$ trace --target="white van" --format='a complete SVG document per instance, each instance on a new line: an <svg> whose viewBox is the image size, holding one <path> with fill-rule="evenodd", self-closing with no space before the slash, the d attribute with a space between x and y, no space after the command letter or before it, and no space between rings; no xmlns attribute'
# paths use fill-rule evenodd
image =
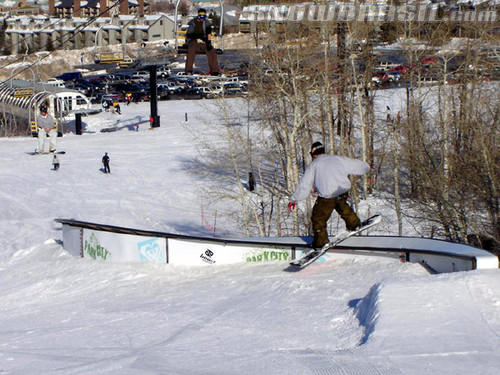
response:
<svg viewBox="0 0 500 375"><path fill-rule="evenodd" d="M141 80L145 79L149 79L150 75L150 72L148 71L137 71L133 73L131 78L134 79Z"/></svg>
<svg viewBox="0 0 500 375"><path fill-rule="evenodd" d="M239 77L237 76L234 76L230 77L225 77L224 80L226 82L235 83L239 83Z"/></svg>
<svg viewBox="0 0 500 375"><path fill-rule="evenodd" d="M50 78L44 83L46 84L55 87L65 87L64 82L65 81L55 78Z"/></svg>
<svg viewBox="0 0 500 375"><path fill-rule="evenodd" d="M204 98L215 98L221 95L222 95L222 91L220 90L216 87L211 87L201 86L203 87L198 87L194 88L194 92Z"/></svg>

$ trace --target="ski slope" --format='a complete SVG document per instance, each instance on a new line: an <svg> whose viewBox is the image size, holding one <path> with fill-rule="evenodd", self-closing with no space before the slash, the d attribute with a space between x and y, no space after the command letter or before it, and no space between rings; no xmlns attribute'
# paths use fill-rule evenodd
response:
<svg viewBox="0 0 500 375"><path fill-rule="evenodd" d="M417 264L400 263L398 259L337 254L326 262L318 262L298 273L283 272L288 263L222 265L214 267L190 267L137 263L113 264L72 257L61 247L61 226L52 220L60 217L161 231L207 235L213 230L207 224L217 211L217 234L242 235L242 229L230 218L221 215L221 203L204 200L205 189L214 188L214 182L198 172L206 151L203 140L225 148L225 130L211 108L216 101L168 101L160 103L161 128L149 130L149 103L123 106L121 117L107 112L85 119L86 132L83 136L67 135L59 139L61 170L51 171L51 155L28 156L35 147L35 138L0 138L0 374L394 374L497 374L500 363L500 271L490 270L431 275ZM396 233L390 210L377 198L370 201L372 212L381 212L386 220L377 227L377 234ZM111 175L101 173L101 158L105 151L111 156ZM116 126L117 132L101 133L99 129ZM236 100L227 103L242 107Z"/></svg>

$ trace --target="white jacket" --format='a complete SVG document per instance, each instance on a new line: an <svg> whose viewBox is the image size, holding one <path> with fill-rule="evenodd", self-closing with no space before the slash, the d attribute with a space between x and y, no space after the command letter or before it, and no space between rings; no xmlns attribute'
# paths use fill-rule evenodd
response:
<svg viewBox="0 0 500 375"><path fill-rule="evenodd" d="M318 156L307 168L295 191L289 201L296 202L304 199L311 193L313 186L321 198L331 198L336 197L350 190L351 184L348 175L362 175L368 172L370 168L368 164L360 160L334 155L325 155Z"/></svg>
<svg viewBox="0 0 500 375"><path fill-rule="evenodd" d="M37 118L37 126L40 128L53 129L55 126L54 119L51 115L47 114L46 116L38 115Z"/></svg>

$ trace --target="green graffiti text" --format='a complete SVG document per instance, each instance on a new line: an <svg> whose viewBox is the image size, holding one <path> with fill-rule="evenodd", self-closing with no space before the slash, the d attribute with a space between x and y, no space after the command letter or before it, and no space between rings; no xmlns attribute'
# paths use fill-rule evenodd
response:
<svg viewBox="0 0 500 375"><path fill-rule="evenodd" d="M262 252L250 255L247 255L246 260L247 264L248 263L267 262L270 261L285 261L290 259L290 256L288 252L284 251L262 251Z"/></svg>

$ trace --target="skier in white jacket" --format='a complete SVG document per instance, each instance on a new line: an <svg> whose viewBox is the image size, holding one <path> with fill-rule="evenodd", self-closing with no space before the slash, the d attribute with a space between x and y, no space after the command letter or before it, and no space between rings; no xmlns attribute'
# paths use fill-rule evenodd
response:
<svg viewBox="0 0 500 375"><path fill-rule="evenodd" d="M36 119L38 128L38 144L37 153L43 153L45 148L45 142L48 135L49 137L49 152L56 152L57 133L57 129L55 125L55 121L53 117L48 113L48 107L44 104L42 104L39 109L39 114Z"/></svg>
<svg viewBox="0 0 500 375"><path fill-rule="evenodd" d="M318 250L328 243L327 222L333 212L334 208L345 222L347 230L351 231L360 226L360 220L356 214L346 202L351 185L348 175L362 175L366 173L370 170L370 166L363 161L346 157L334 155L326 155L324 147L320 142L314 142L311 148L312 163L308 166L294 193L290 198L288 206L289 210L295 210L296 202L307 198L313 189L318 193L318 197L313 208L311 218L314 235L312 246Z"/></svg>

